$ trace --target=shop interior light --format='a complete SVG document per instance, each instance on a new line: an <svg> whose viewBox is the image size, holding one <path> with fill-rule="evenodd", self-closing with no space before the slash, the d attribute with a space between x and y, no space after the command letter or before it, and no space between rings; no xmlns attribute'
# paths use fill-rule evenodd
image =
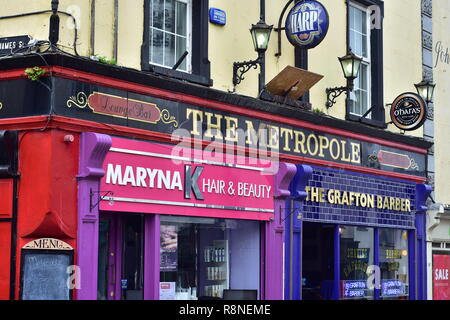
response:
<svg viewBox="0 0 450 320"><path fill-rule="evenodd" d="M362 60L362 58L354 54L350 49L348 53L345 56L338 58L345 77L347 81L347 86L328 88L326 90L327 98L326 107L331 108L336 102L336 98L338 98L341 94L345 92L348 94L353 91L354 87L354 80L358 77Z"/></svg>

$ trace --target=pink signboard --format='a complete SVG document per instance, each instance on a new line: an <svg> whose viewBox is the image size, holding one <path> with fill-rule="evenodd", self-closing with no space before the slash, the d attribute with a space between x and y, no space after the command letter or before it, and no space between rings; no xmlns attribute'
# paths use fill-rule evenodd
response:
<svg viewBox="0 0 450 320"><path fill-rule="evenodd" d="M433 300L450 300L450 255L442 255L434 254L433 257Z"/></svg>
<svg viewBox="0 0 450 320"><path fill-rule="evenodd" d="M273 194L273 162L239 156L207 151L119 138L113 138L113 144L104 162L105 174L101 181L100 190L104 193L109 192L100 203L100 209L107 211L132 212L226 218L262 220L269 220L274 211Z"/></svg>

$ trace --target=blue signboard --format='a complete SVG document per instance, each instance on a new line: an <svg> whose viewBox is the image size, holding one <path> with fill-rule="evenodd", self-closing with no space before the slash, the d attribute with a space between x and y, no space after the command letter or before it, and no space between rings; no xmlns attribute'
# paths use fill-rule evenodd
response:
<svg viewBox="0 0 450 320"><path fill-rule="evenodd" d="M316 47L325 37L327 33L329 25L329 19L328 12L322 4L316 1L303 1L296 4L290 11L286 19L285 30L288 40L295 46L304 49L310 49Z"/></svg>
<svg viewBox="0 0 450 320"><path fill-rule="evenodd" d="M367 292L368 290L366 281L358 280L343 280L345 281L341 281L341 290L342 290L341 294L342 298L350 299L351 298L364 298L368 297L368 293Z"/></svg>
<svg viewBox="0 0 450 320"><path fill-rule="evenodd" d="M385 280L387 281L382 281L381 285L382 289L381 292L381 296L386 297L397 297L406 296L407 294L407 289L404 283L398 280Z"/></svg>
<svg viewBox="0 0 450 320"><path fill-rule="evenodd" d="M210 22L213 23L221 25L225 25L226 23L226 15L225 11L215 8L210 8L209 12Z"/></svg>

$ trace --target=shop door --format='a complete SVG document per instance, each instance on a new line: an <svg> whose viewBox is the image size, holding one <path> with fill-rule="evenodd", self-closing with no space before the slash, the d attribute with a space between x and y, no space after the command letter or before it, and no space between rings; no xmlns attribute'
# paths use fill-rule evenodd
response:
<svg viewBox="0 0 450 320"><path fill-rule="evenodd" d="M335 226L316 223L303 222L302 276L302 300L330 300L334 298L335 289L334 272L335 265L334 260L334 242Z"/></svg>
<svg viewBox="0 0 450 320"><path fill-rule="evenodd" d="M143 257L144 253L143 246L143 216L133 214L115 215L109 215L101 216L99 226L98 286L98 300L139 300L143 299Z"/></svg>

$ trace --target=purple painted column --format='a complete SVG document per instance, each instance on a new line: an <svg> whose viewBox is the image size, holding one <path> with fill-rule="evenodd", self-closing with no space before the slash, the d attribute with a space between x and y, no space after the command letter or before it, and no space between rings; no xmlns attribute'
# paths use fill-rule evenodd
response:
<svg viewBox="0 0 450 320"><path fill-rule="evenodd" d="M416 224L415 222L417 241L417 245L416 250L417 254L416 258L417 264L417 271L418 277L417 290L418 294L417 296L417 300L427 300L427 279L426 272L427 268L426 253L426 209L427 211L426 201L432 190L431 186L423 184L417 184L416 187Z"/></svg>
<svg viewBox="0 0 450 320"><path fill-rule="evenodd" d="M98 205L91 210L90 205L90 190L98 192L100 178L104 175L103 164L104 159L112 143L111 137L107 135L94 133L81 133L79 169L78 180L78 223L77 246L77 263L80 268L81 279L81 287L77 292L77 298L80 300L97 300L98 250L98 238L99 222ZM100 195L95 192L95 200Z"/></svg>
<svg viewBox="0 0 450 320"><path fill-rule="evenodd" d="M144 246L145 250L144 257L144 300L159 300L160 267L160 216L149 214L145 216L145 232L144 236L145 242Z"/></svg>
<svg viewBox="0 0 450 320"><path fill-rule="evenodd" d="M263 260L265 268L261 268L264 272L263 283L264 292L262 292L261 299L268 300L279 300L283 299L283 249L284 229L283 212L285 204L285 199L291 195L288 189L290 183L296 172L296 166L288 163L279 163L279 169L274 178L274 214L273 219L265 224L264 260Z"/></svg>

